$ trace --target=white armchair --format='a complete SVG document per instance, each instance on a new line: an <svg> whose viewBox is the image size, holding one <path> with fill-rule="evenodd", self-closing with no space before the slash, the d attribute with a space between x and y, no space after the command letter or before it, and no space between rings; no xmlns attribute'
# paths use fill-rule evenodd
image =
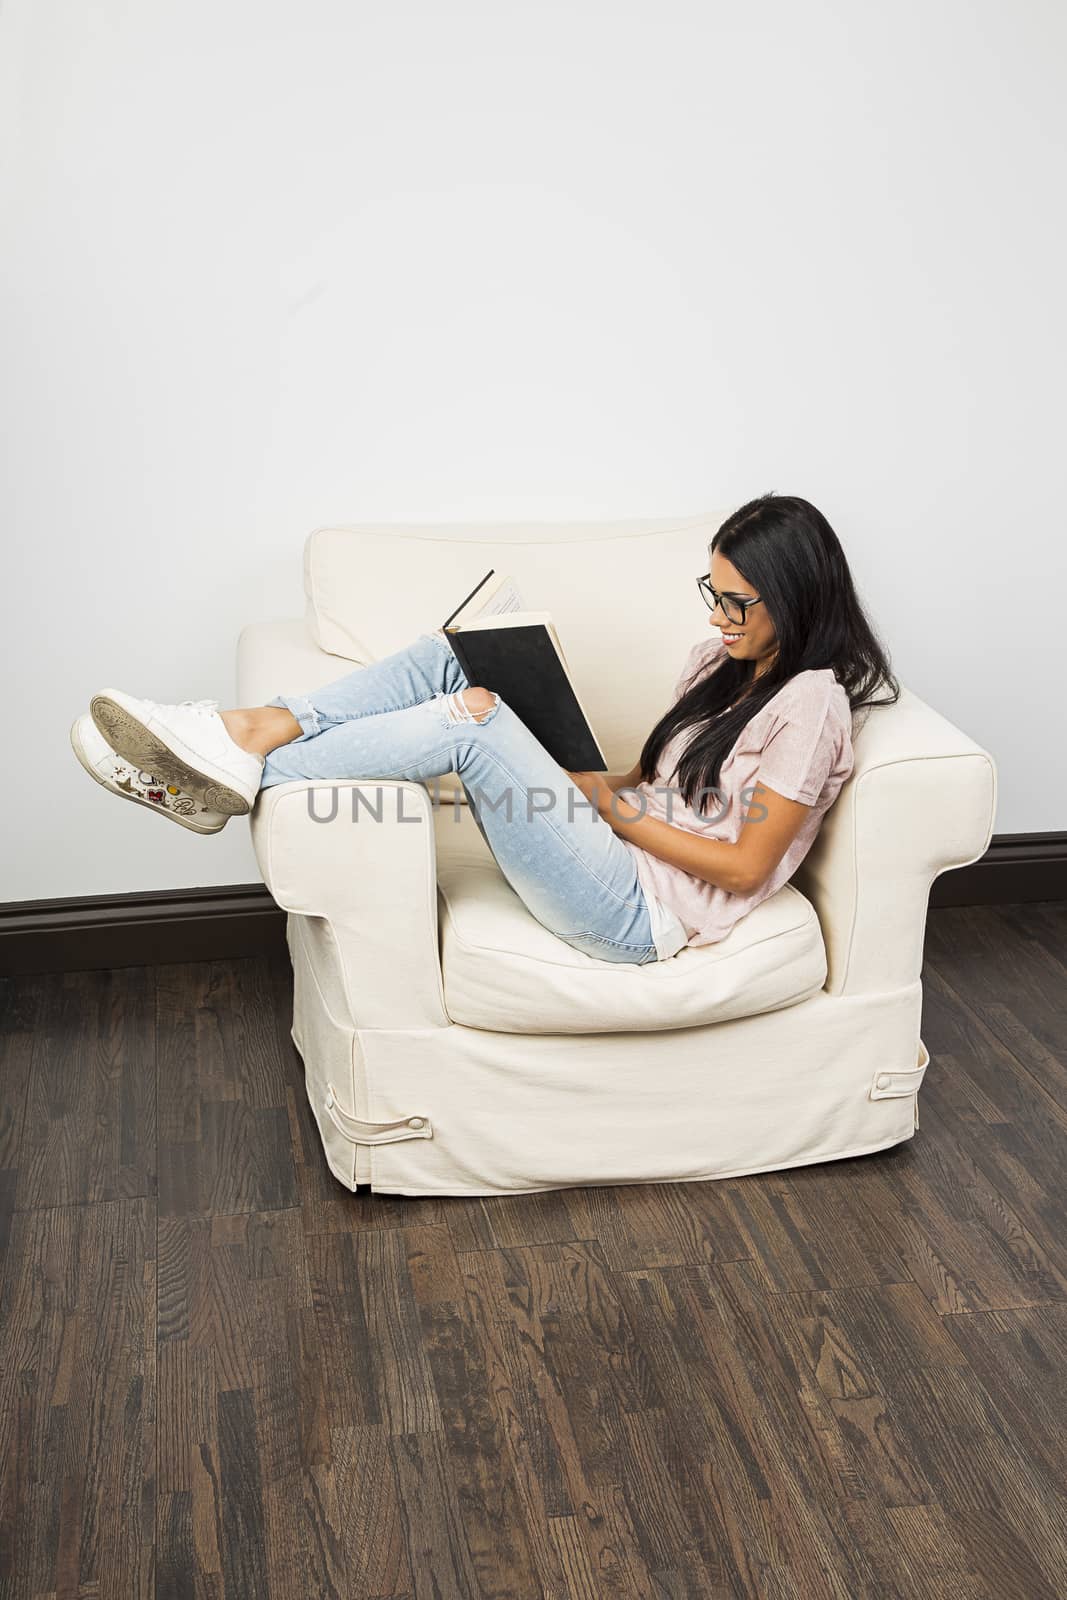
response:
<svg viewBox="0 0 1067 1600"><path fill-rule="evenodd" d="M857 720L855 768L795 878L744 918L725 940L641 968L596 960L553 936L531 915L497 868L455 780L442 780L440 804L425 784L374 779L284 783L262 791L249 820L263 880L285 912L294 976L293 1038L305 1065L307 1091L331 1170L346 1187L413 1195L490 1195L585 1185L709 1180L866 1154L911 1138L918 1124L917 1092L930 1058L920 1038L922 945L930 885L939 873L975 861L988 847L996 809L996 771L991 755L904 687L899 701ZM320 529L305 544L305 617L246 626L238 643L239 704L312 689L440 624L490 567L513 574L529 606L551 610L612 770L628 770L668 699L685 651L708 624L694 581L723 516L569 525L382 526ZM603 645L626 634L615 674Z"/></svg>

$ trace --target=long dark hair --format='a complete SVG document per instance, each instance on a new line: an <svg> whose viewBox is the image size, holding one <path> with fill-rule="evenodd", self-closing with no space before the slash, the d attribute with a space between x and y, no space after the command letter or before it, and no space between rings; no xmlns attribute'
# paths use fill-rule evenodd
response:
<svg viewBox="0 0 1067 1600"><path fill-rule="evenodd" d="M901 686L890 670L889 656L864 613L842 547L827 519L806 499L771 492L745 503L723 523L709 544L731 562L761 597L777 636L777 653L771 666L756 678L754 661L724 657L716 669L689 687L650 732L640 753L641 781L652 782L662 749L683 729L693 728L675 770L684 803L691 808L699 792L717 788L721 766L745 726L786 682L803 670L830 668L846 690L854 718L860 707L897 702ZM887 699L871 699L872 691L883 683L893 691ZM702 795L698 811L703 811L707 795Z"/></svg>

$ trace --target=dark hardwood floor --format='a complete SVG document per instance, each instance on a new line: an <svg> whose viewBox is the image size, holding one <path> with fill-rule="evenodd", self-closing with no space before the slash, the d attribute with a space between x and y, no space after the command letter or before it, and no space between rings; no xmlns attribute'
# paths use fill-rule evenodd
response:
<svg viewBox="0 0 1067 1600"><path fill-rule="evenodd" d="M1067 1585L1067 903L930 911L922 1034L931 1052L915 1140L878 1155L717 1183L574 1189L511 1198L422 1200L348 1193L326 1169L290 1039L289 969L284 959L99 971L5 981L0 1082L0 1588L1 1600L224 1600L561 1597L1064 1600Z"/></svg>

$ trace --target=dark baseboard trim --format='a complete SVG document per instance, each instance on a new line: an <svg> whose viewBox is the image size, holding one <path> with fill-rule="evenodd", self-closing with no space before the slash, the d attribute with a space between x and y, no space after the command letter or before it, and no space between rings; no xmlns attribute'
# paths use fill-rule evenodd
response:
<svg viewBox="0 0 1067 1600"><path fill-rule="evenodd" d="M952 906L987 905L1067 900L1067 831L994 835L986 852L978 861L942 874L933 882L929 903L931 908Z"/></svg>
<svg viewBox="0 0 1067 1600"><path fill-rule="evenodd" d="M285 934L286 918L263 883L7 903L0 905L0 976L288 954ZM986 853L973 864L942 874L933 882L930 908L1067 900L1067 832L994 836Z"/></svg>
<svg viewBox="0 0 1067 1600"><path fill-rule="evenodd" d="M264 884L246 884L0 904L0 976L247 957L286 952L286 917Z"/></svg>

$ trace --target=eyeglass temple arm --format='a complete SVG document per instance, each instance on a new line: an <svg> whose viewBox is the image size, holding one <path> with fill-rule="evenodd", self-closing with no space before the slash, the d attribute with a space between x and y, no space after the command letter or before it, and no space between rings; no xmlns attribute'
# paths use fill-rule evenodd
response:
<svg viewBox="0 0 1067 1600"><path fill-rule="evenodd" d="M759 602L762 597L742 597L724 592L721 594L710 585L710 573L703 575L697 579L699 585L707 584L708 590L716 599L717 604L723 599L730 599L743 607L747 607Z"/></svg>

